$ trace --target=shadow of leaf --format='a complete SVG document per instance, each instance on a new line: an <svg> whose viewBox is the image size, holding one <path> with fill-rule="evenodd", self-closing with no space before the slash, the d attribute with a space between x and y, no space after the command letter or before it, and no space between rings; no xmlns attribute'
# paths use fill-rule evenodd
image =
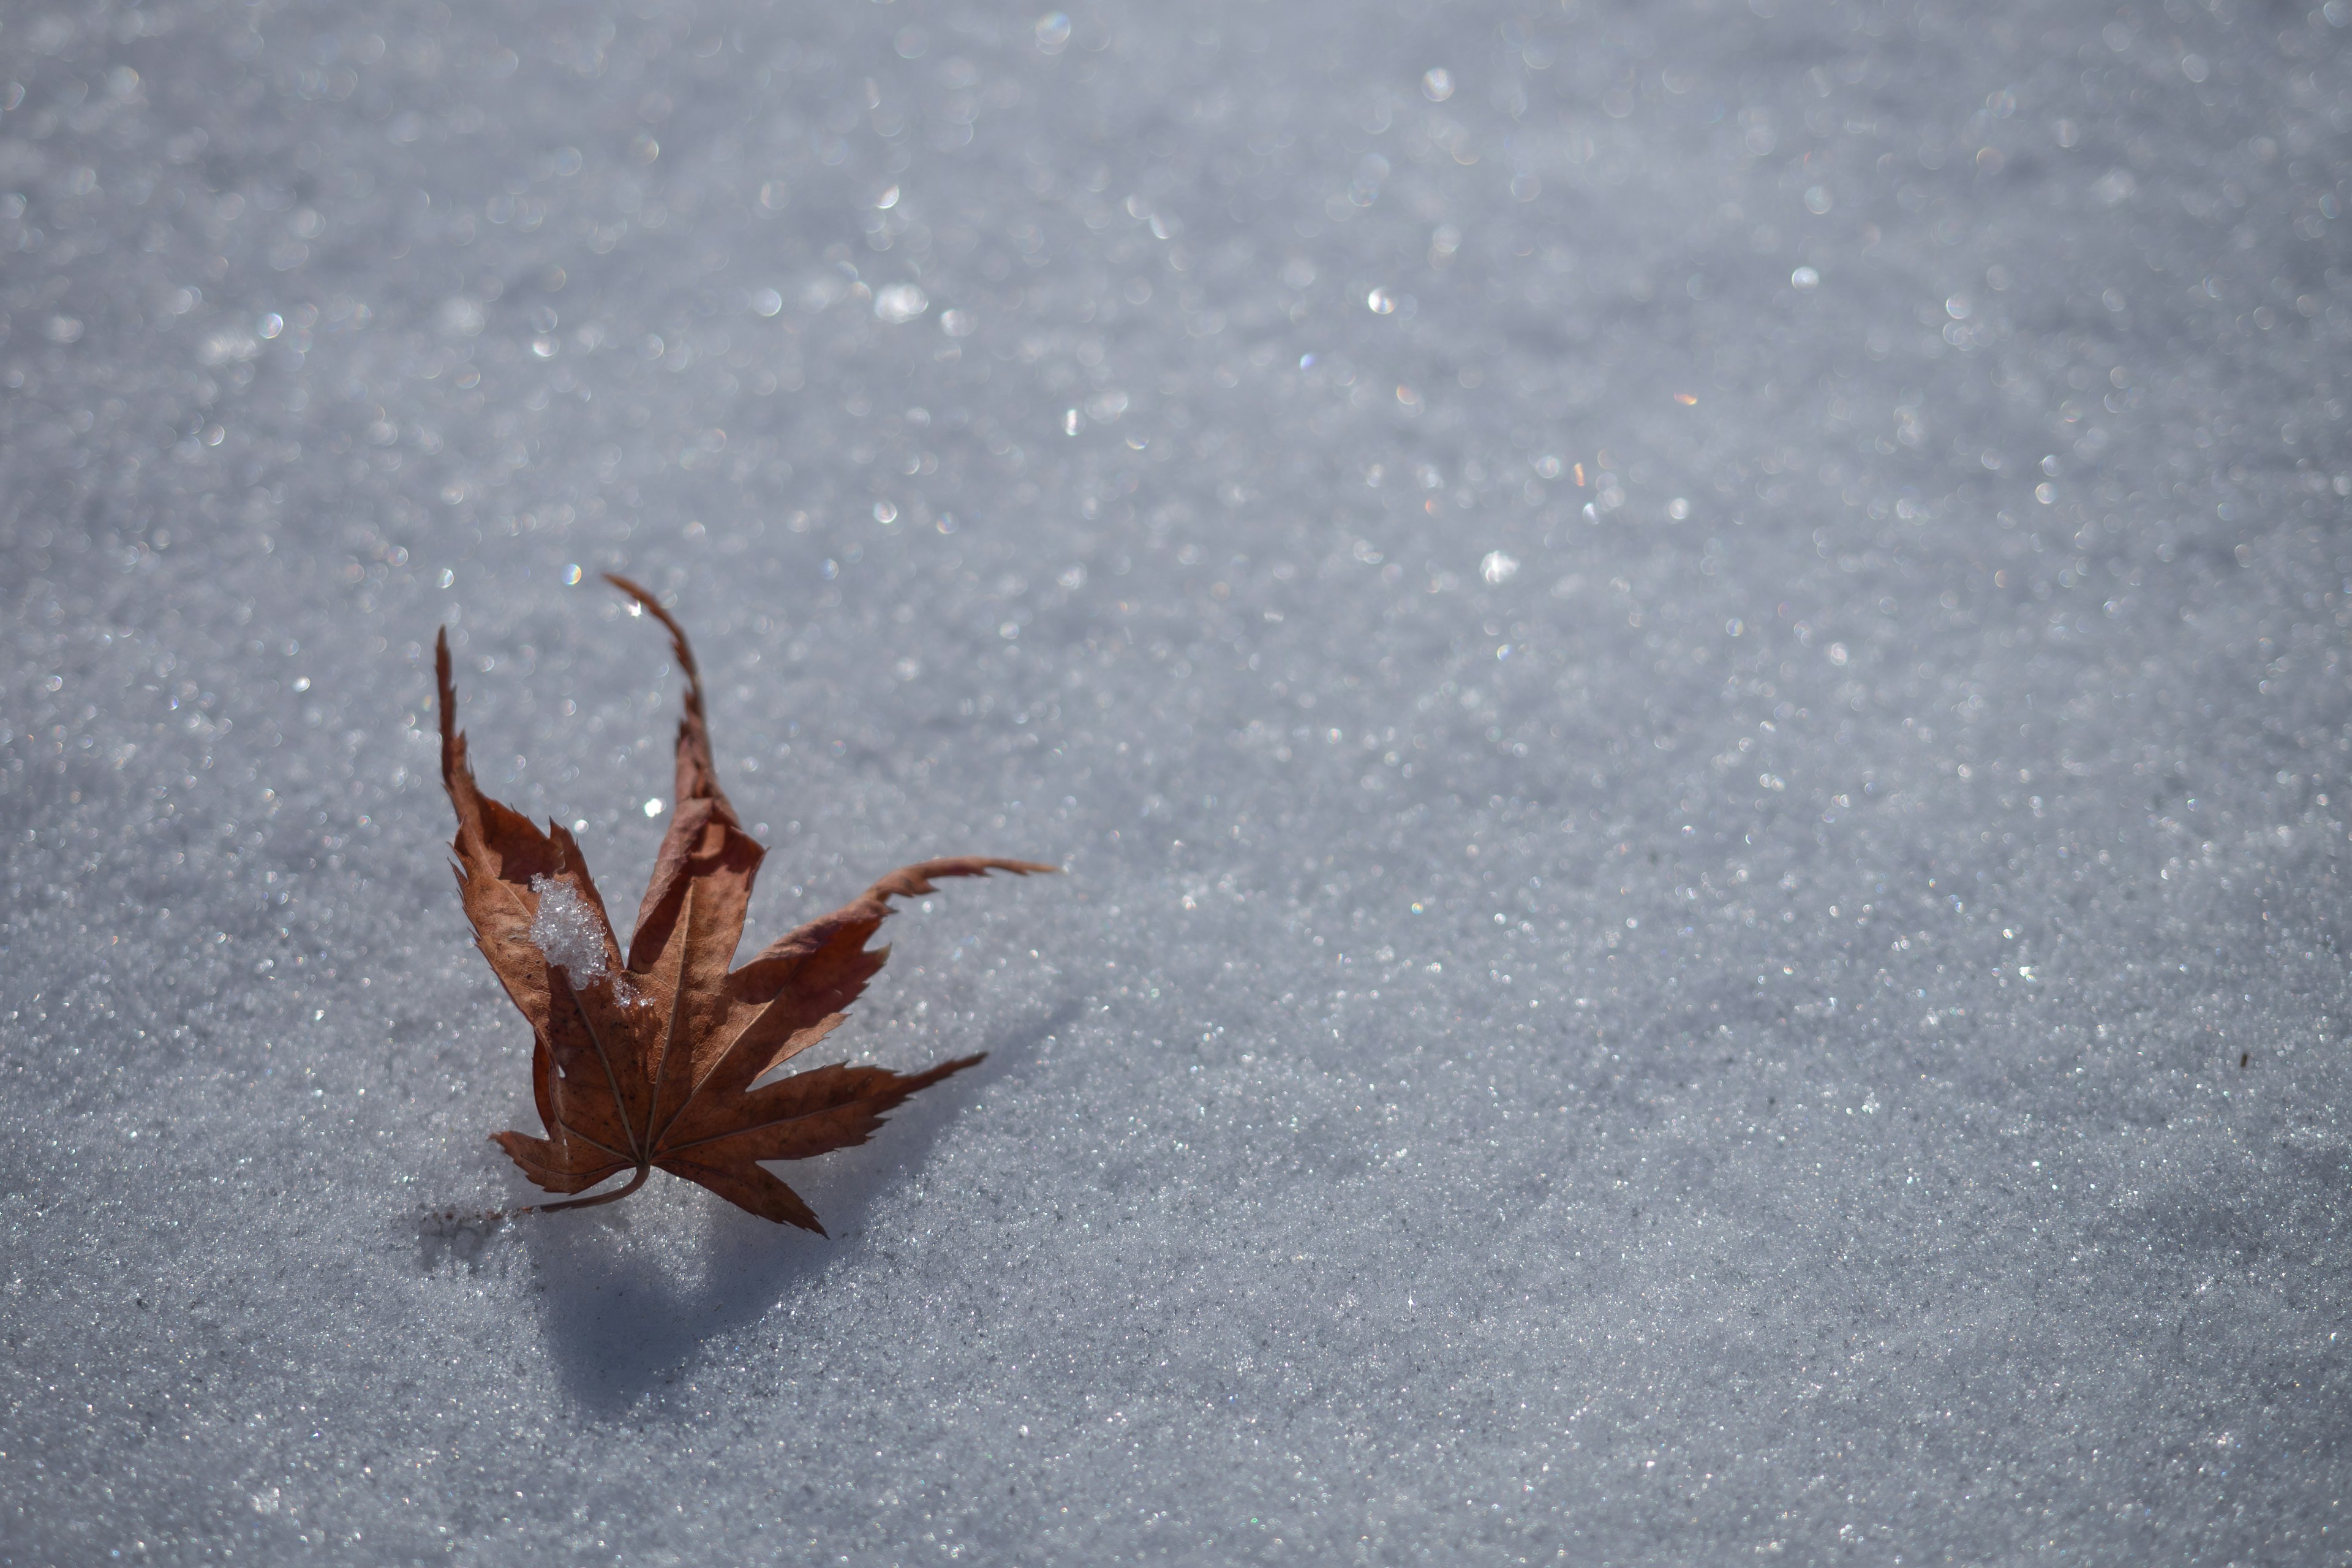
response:
<svg viewBox="0 0 2352 1568"><path fill-rule="evenodd" d="M567 1391L595 1416L616 1416L679 1375L706 1342L748 1326L827 1269L853 1266L865 1253L867 1219L877 1199L919 1167L951 1121L992 1084L1015 1075L1032 1061L1041 1042L1077 1016L1081 1005L1073 1000L987 1045L987 1060L908 1102L869 1143L806 1163L775 1167L805 1195L831 1232L831 1239L765 1222L681 1183L704 1226L698 1280L678 1277L675 1238L628 1212L632 1204L539 1217L523 1237L541 1285L544 1322L553 1359Z"/></svg>

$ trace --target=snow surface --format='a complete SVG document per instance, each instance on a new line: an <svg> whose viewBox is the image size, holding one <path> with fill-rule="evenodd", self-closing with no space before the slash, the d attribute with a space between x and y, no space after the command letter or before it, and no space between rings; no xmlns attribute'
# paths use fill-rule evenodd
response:
<svg viewBox="0 0 2352 1568"><path fill-rule="evenodd" d="M2342 1562L2349 1555L2347 794L2349 6L2295 3L1080 4L1048 16L961 3L26 4L0 16L0 818L8 900L0 912L0 1563ZM485 1135L533 1130L525 1028L466 939L434 757L432 635L447 623L484 787L575 827L612 908L633 909L658 837L679 680L660 635L595 579L619 568L671 595L704 660L722 777L772 852L751 939L831 908L895 864L959 851L1055 859L1067 877L950 886L893 924L897 957L834 1045L904 1068L984 1047L987 1065L918 1099L869 1146L790 1169L835 1238L779 1231L665 1177L620 1205L496 1225L478 1216L534 1195Z"/></svg>

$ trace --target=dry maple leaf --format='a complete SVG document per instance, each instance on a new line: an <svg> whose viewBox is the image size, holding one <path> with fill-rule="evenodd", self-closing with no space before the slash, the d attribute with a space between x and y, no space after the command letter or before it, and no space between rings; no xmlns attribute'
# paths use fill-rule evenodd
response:
<svg viewBox="0 0 2352 1568"><path fill-rule="evenodd" d="M606 578L667 627L688 684L677 738L674 809L625 960L573 837L551 821L546 832L477 787L455 720L456 700L446 629L436 648L444 782L457 816L455 871L479 949L534 1030L533 1086L546 1138L509 1131L493 1137L532 1182L553 1193L578 1194L628 1171L624 1187L538 1208L542 1212L610 1203L635 1191L655 1166L699 1184L754 1215L824 1234L808 1205L761 1162L802 1159L865 1142L888 1112L915 1092L982 1059L967 1056L912 1075L837 1063L761 1085L757 1080L825 1037L889 954L865 947L897 898L932 893L936 878L1053 872L1051 865L971 857L928 860L891 872L843 909L790 932L740 968L730 968L763 847L747 834L715 779L697 665L683 630L642 586L614 575Z"/></svg>

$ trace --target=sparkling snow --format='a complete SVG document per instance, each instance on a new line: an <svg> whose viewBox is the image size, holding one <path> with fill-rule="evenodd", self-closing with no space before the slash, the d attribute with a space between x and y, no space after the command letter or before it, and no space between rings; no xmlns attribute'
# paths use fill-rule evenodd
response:
<svg viewBox="0 0 2352 1568"><path fill-rule="evenodd" d="M1822 0L975 5L25 0L0 29L0 1563L2315 1563L2346 1559L2352 1120L2347 948L2352 592L2352 5ZM667 1177L609 1208L493 1223L535 1195L486 1135L535 1128L526 1028L467 939L436 762L431 644L446 624L483 787L573 832L624 926L658 843L680 681L658 627L624 614L604 570L670 595L703 660L723 782L770 854L748 941L761 943L907 860L966 851L1055 860L1065 877L949 885L892 922L893 962L828 1048L903 1068L989 1051L858 1149L788 1169L835 1237L781 1232Z"/></svg>
<svg viewBox="0 0 2352 1568"><path fill-rule="evenodd" d="M576 988L590 985L604 978L609 969L604 936L589 903L570 882L542 875L532 877L530 887L540 900L526 935L551 964L562 971L569 984Z"/></svg>

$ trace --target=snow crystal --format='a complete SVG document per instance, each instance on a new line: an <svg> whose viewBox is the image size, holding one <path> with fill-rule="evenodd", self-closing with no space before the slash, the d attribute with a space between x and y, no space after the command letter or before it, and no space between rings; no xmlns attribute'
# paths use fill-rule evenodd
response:
<svg viewBox="0 0 2352 1568"><path fill-rule="evenodd" d="M569 881L540 874L532 879L530 887L540 901L527 935L552 964L562 969L573 988L583 987L605 978L609 969L604 932L589 903Z"/></svg>

